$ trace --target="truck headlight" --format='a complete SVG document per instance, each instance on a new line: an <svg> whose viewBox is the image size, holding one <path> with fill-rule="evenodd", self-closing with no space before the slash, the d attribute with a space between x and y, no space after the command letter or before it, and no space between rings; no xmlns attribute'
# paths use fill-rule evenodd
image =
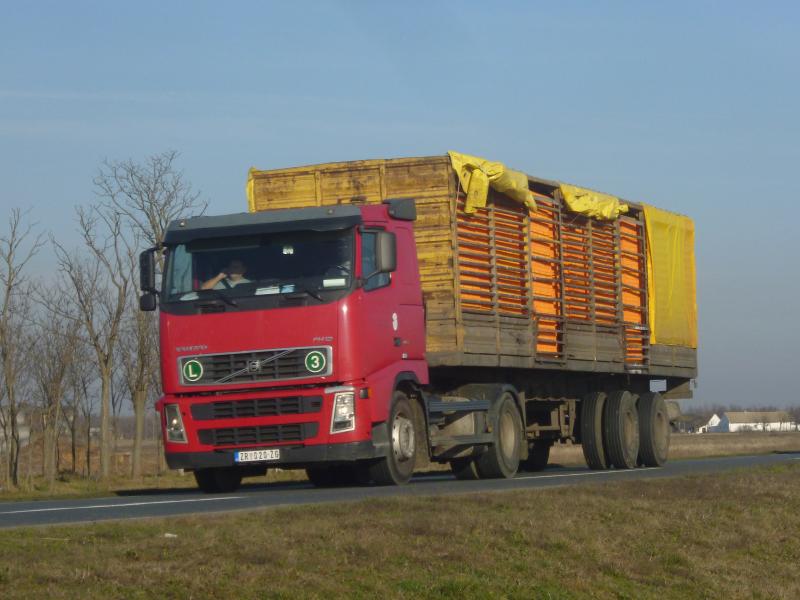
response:
<svg viewBox="0 0 800 600"><path fill-rule="evenodd" d="M180 411L179 405L175 404L164 404L165 425L167 441L174 443L187 443L186 433Z"/></svg>
<svg viewBox="0 0 800 600"><path fill-rule="evenodd" d="M344 391L335 392L334 398L330 433L339 433L355 430L355 392L351 387Z"/></svg>

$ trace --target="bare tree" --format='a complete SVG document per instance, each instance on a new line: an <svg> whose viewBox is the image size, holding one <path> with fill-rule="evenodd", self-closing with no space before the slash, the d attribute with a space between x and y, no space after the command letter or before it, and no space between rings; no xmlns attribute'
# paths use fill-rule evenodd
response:
<svg viewBox="0 0 800 600"><path fill-rule="evenodd" d="M173 220L204 212L208 204L200 199L200 193L192 190L191 184L184 179L183 173L176 168L175 162L179 155L172 150L147 157L142 164L129 159L125 161L105 161L94 181L97 193L104 205L121 215L129 227L146 243L152 247L162 242L167 225Z"/></svg>
<svg viewBox="0 0 800 600"><path fill-rule="evenodd" d="M153 389L157 386L158 344L156 324L151 314L137 310L137 307L131 307L125 321L120 342L120 359L124 367L125 383L133 403L135 422L132 462L132 476L139 478L142 473L142 457L141 448L144 435L146 409L149 389Z"/></svg>
<svg viewBox="0 0 800 600"><path fill-rule="evenodd" d="M30 346L36 357L31 363L31 371L36 383L37 395L40 402L43 442L43 473L46 481L52 485L57 473L58 446L62 421L62 405L68 384L68 377L80 332L81 321L70 311L73 306L64 286L60 285L41 290L37 293L40 309L36 324L36 329Z"/></svg>
<svg viewBox="0 0 800 600"><path fill-rule="evenodd" d="M84 408L91 400L89 392L93 378L93 368L91 355L84 340L79 335L75 341L75 345L72 350L72 359L69 363L67 373L67 391L64 399L62 412L70 434L70 443L72 472L77 474L78 464L77 452L79 435L82 431L81 426ZM90 440L87 440L87 458L90 448ZM91 404L88 412L90 416L92 409Z"/></svg>
<svg viewBox="0 0 800 600"><path fill-rule="evenodd" d="M141 240L149 246L161 244L166 229L173 220L204 212L207 206L176 166L177 152L167 151L148 157L142 164L130 159L123 161L105 161L94 180L96 191L104 208L120 216L123 223L132 234L129 239ZM141 448L144 432L146 404L150 391L158 388L158 352L156 322L153 314L138 311L136 293L132 292L120 356L125 368L125 381L133 406L135 424L132 464L133 477L141 476ZM159 267L163 270L163 257L158 253ZM143 250L131 243L130 249Z"/></svg>
<svg viewBox="0 0 800 600"><path fill-rule="evenodd" d="M27 326L30 306L27 288L26 268L43 244L42 236L34 233L33 225L26 223L25 215L18 209L13 209L9 218L7 234L0 238L0 361L2 369L4 408L5 431L7 427L6 459L4 471L5 479L15 485L19 485L19 460L20 438L17 421L19 408L18 394L19 390L19 377L23 367L23 350L20 341Z"/></svg>
<svg viewBox="0 0 800 600"><path fill-rule="evenodd" d="M69 251L53 239L59 266L74 295L78 317L82 324L89 344L94 353L100 381L100 432L101 478L107 479L110 474L112 446L111 431L111 397L117 345L126 304L132 288L132 277L134 266L131 261L131 241L124 236L120 215L100 205L77 209L79 229L88 253L84 255Z"/></svg>

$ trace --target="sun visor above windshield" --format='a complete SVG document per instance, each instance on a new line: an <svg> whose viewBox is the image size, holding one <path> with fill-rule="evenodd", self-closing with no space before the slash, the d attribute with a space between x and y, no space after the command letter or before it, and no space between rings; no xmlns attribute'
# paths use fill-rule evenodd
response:
<svg viewBox="0 0 800 600"><path fill-rule="evenodd" d="M163 243L169 245L179 244L201 239L293 231L332 231L346 229L362 223L361 213L358 207L350 205L279 210L254 213L242 213L220 216L202 216L172 221L166 231Z"/></svg>

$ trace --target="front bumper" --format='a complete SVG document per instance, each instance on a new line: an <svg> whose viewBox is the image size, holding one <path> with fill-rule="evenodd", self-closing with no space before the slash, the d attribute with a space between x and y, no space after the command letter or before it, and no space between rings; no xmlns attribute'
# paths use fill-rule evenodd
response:
<svg viewBox="0 0 800 600"><path fill-rule="evenodd" d="M280 459L260 462L249 462L241 464L242 467L262 467L279 466L285 468L302 468L322 464L345 463L360 460L367 460L385 456L389 444L385 426L379 424L372 429L372 439L358 442L313 445L309 446L280 446ZM167 465L172 469L182 469L193 470L207 468L236 466L233 452L247 448L237 448L236 450L225 449L203 452L166 452ZM252 449L264 449L263 445Z"/></svg>

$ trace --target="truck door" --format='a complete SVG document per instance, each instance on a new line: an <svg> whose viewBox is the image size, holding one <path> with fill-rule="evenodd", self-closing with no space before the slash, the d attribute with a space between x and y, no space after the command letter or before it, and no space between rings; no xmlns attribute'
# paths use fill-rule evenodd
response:
<svg viewBox="0 0 800 600"><path fill-rule="evenodd" d="M400 346L395 344L395 338L397 319L397 300L392 280L395 274L383 273L374 274L376 266L376 240L379 229L366 227L361 231L361 269L363 297L362 311L364 327L360 334L365 343L364 349L365 354L364 358L368 372L374 372L401 358Z"/></svg>

